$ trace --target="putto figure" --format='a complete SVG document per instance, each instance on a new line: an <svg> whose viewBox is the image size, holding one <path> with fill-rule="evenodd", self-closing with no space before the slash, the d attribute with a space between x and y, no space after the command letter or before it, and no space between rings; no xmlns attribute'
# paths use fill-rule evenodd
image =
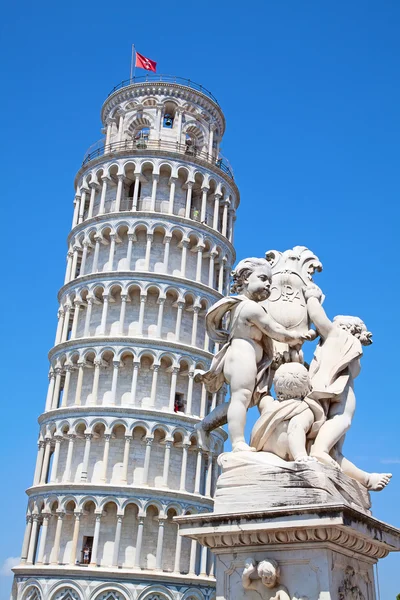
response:
<svg viewBox="0 0 400 600"><path fill-rule="evenodd" d="M269 389L271 373L269 368L273 359L273 349L272 340L287 343L291 346L297 346L314 335L313 330L299 339L298 334L287 329L270 317L266 308L259 303L269 298L272 274L269 261L259 258L248 258L241 261L232 273L233 283L231 291L239 295L224 298L215 304L207 314L206 321L208 335L213 341L224 344L214 357L209 371L198 376L205 384L208 391L213 393L219 390L225 382L230 385L231 397L228 406L220 407L208 416L207 421L213 425L210 429L225 422L226 414L232 447L232 451L254 450L245 441L244 435L247 411L250 406L256 404L263 389ZM230 318L228 332L222 325L228 314ZM200 429L207 430L204 426Z"/></svg>
<svg viewBox="0 0 400 600"><path fill-rule="evenodd" d="M242 583L244 588L248 590L253 590L257 591L258 595L266 600L308 600L305 596L298 597L297 594L291 598L288 589L284 586L280 584L280 567L276 560L268 558L257 563L252 557L245 560L245 567L242 574Z"/></svg>

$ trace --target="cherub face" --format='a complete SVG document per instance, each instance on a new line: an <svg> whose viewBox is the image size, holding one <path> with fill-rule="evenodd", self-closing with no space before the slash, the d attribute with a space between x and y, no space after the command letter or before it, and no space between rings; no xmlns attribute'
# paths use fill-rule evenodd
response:
<svg viewBox="0 0 400 600"><path fill-rule="evenodd" d="M256 301L260 301L264 300L268 298L270 294L271 281L271 277L269 268L264 266L260 266L255 269L247 278L245 282L247 294L250 298Z"/></svg>

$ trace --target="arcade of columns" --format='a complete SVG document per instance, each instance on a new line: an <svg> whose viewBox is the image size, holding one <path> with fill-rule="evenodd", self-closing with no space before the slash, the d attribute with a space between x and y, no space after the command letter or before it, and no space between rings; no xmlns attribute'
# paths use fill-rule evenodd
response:
<svg viewBox="0 0 400 600"><path fill-rule="evenodd" d="M150 85L137 82L121 87L109 96L101 109L106 137L101 147L87 156L77 176L72 229L69 236L66 275L60 293L56 342L50 353L49 385L44 413L39 417L40 431L33 485L28 490L28 512L20 565L15 568L14 597L25 600L80 600L99 597L116 600L150 596L158 600L195 598L201 600L214 595L213 561L206 548L178 536L174 516L210 511L217 473L216 459L223 446L225 434L217 430L208 449L201 448L193 426L224 399L225 390L211 396L195 378L195 370L207 368L215 349L206 335L204 318L208 307L228 291L230 271L234 260L233 231L239 195L230 169L218 154L225 123L221 109L209 92L195 90L192 84L163 83L155 80Z"/></svg>

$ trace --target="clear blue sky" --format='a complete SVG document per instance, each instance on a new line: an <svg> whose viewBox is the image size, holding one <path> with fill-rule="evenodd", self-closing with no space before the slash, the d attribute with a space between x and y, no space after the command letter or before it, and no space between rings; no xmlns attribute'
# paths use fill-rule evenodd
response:
<svg viewBox="0 0 400 600"><path fill-rule="evenodd" d="M388 489L374 496L374 515L400 527L400 467L397 333L399 297L398 268L400 95L399 72L400 46L400 3L396 0L328 0L250 0L240 5L229 0L193 2L111 3L100 0L3 4L1 53L3 60L1 107L2 166L2 260L4 284L1 315L2 387L2 471L0 565L8 558L19 556L23 536L26 499L23 491L32 482L38 429L35 420L43 408L47 384L47 353L53 342L56 323L56 294L63 281L67 235L72 217L73 179L87 147L100 138L100 107L111 87L129 76L131 45L134 41L139 51L158 62L159 72L188 77L212 90L225 111L228 126L222 149L233 165L242 200L236 231L237 256L263 256L266 249L285 249L297 244L309 245L324 263L324 272L316 278L326 294L326 309L331 316L340 313L360 315L374 333L374 345L366 349L362 372L356 387L358 411L346 444L347 454L366 469L393 471L394 478ZM395 555L380 563L381 600L392 600L400 590L400 557ZM11 577L2 577L0 600L8 598Z"/></svg>

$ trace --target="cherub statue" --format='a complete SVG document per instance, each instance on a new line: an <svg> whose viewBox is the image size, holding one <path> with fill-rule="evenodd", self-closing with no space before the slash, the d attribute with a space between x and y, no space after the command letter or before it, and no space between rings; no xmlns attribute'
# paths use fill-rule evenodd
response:
<svg viewBox="0 0 400 600"><path fill-rule="evenodd" d="M256 590L261 598L265 598L265 600L308 600L303 596L299 598L296 596L292 599L289 594L287 588L279 583L280 575L280 569L278 563L273 559L266 559L258 563L251 557L246 560L245 567L242 574L242 581L244 589L252 590Z"/></svg>
<svg viewBox="0 0 400 600"><path fill-rule="evenodd" d="M320 336L320 341L311 364L309 373L312 387L311 398L320 402L324 408L327 419L320 429L311 448L310 454L321 462L339 467L349 476L358 481L370 490L380 491L388 484L392 475L388 473L368 473L358 468L342 455L342 451L345 435L352 423L356 402L354 391L354 381L360 371L360 359L363 353L361 348L372 343L372 335L360 318L348 316L338 316L332 321L328 318L320 302L321 292L316 286L310 286L304 289L308 313Z"/></svg>
<svg viewBox="0 0 400 600"><path fill-rule="evenodd" d="M223 346L214 357L209 371L205 373L198 373L197 378L204 382L208 391L217 392L226 381L230 386L231 394L230 403L218 407L197 428L200 436L204 441L204 432L227 422L233 451L254 450L245 441L244 434L247 409L258 400L259 391L269 386L270 374L269 370L273 357L272 340L298 345L315 334L314 330L299 339L297 333L287 329L270 317L266 309L260 303L269 297L272 273L268 260L257 258L248 258L241 261L232 273L233 279L232 291L238 295L224 298L215 304L207 314L206 325L209 338L217 342L224 342ZM222 328L222 321L230 313L229 332ZM207 422L212 425L207 428Z"/></svg>
<svg viewBox="0 0 400 600"><path fill-rule="evenodd" d="M326 419L324 411L320 403L309 397L311 390L311 384L307 368L303 364L296 362L289 362L278 367L273 378L273 383L276 396L276 401L271 395L266 395L261 399L259 404L260 416L253 428L251 435L250 444L258 451L265 451L273 453L285 460L301 462L312 462L318 459L308 456L307 447L307 442L310 438L314 437Z"/></svg>

